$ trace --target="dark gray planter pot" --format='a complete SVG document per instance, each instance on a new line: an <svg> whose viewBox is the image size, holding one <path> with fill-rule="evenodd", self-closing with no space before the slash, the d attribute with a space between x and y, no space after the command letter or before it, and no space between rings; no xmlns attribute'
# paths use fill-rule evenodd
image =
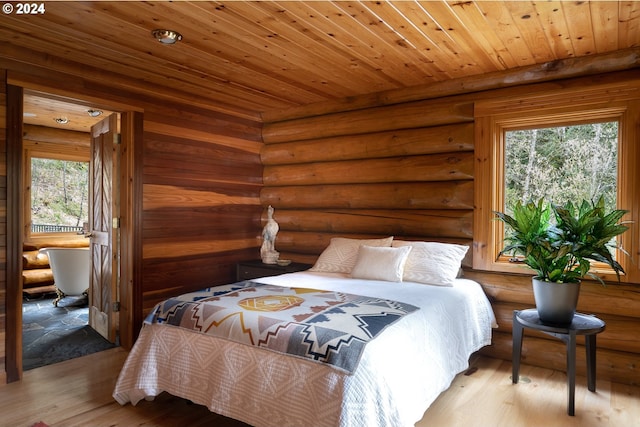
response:
<svg viewBox="0 0 640 427"><path fill-rule="evenodd" d="M533 277L532 281L534 296L538 313L541 321L549 324L566 325L571 323L576 310L580 289L580 282L574 283L556 283L543 281Z"/></svg>

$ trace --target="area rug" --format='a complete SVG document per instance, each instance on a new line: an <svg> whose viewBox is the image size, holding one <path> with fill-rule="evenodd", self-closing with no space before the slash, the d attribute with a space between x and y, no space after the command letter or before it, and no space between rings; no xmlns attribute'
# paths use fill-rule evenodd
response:
<svg viewBox="0 0 640 427"><path fill-rule="evenodd" d="M23 370L28 370L105 350L117 346L105 339L88 325L88 307L86 297L66 297L59 302L58 307L53 306L53 298L48 296L39 299L23 301Z"/></svg>

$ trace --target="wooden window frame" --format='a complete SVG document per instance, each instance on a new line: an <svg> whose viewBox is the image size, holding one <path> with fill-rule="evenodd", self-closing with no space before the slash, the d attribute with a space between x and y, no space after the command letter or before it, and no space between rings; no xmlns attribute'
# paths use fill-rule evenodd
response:
<svg viewBox="0 0 640 427"><path fill-rule="evenodd" d="M620 253L617 258L627 273L620 278L622 282L640 283L640 146L640 81L632 81L581 90L576 89L527 95L517 98L481 101L475 104L475 153L476 157L473 262L473 269L497 272L528 274L534 273L522 264L509 262L507 258L497 256L503 247L504 223L496 220L494 212L502 210L504 205L504 134L506 130L611 121L619 121L617 205L629 211L622 220L631 221L629 230L620 237L620 244L629 254ZM592 271L607 281L617 281L615 274L605 266L594 265Z"/></svg>

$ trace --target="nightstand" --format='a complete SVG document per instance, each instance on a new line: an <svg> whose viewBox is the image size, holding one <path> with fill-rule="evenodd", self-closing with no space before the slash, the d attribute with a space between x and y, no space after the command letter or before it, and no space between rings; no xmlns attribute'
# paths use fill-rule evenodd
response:
<svg viewBox="0 0 640 427"><path fill-rule="evenodd" d="M265 264L260 260L252 260L250 261L246 261L238 262L236 268L236 277L237 281L247 280L262 277L272 276L306 270L312 267L312 264L297 263L293 262L286 266L282 266L275 264Z"/></svg>
<svg viewBox="0 0 640 427"><path fill-rule="evenodd" d="M567 414L573 416L575 412L575 403L576 347L576 335L583 335L585 339L588 390L594 392L596 388L596 335L605 329L605 322L594 316L576 313L571 324L562 326L544 324L540 320L536 309L529 309L520 311L516 310L513 312L512 383L518 383L523 334L523 329L528 328L543 332L559 339L567 345L567 379L568 399Z"/></svg>

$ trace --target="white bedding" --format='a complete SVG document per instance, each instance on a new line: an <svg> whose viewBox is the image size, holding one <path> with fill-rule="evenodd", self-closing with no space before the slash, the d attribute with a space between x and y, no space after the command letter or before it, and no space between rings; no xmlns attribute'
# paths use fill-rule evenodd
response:
<svg viewBox="0 0 640 427"><path fill-rule="evenodd" d="M154 324L144 326L120 374L113 395L120 404L136 404L142 399L156 396L164 391L206 406L212 411L244 422L256 427L357 427L396 427L413 426L442 391L448 388L455 375L467 368L469 355L490 343L495 318L489 302L478 283L464 279L456 279L452 287L433 286L409 282L392 282L352 279L347 274L335 273L300 272L255 280L267 284L333 290L400 301L415 305L422 309L393 324L367 345L355 373L351 375L321 363L291 357L265 349L253 347L170 326Z"/></svg>

